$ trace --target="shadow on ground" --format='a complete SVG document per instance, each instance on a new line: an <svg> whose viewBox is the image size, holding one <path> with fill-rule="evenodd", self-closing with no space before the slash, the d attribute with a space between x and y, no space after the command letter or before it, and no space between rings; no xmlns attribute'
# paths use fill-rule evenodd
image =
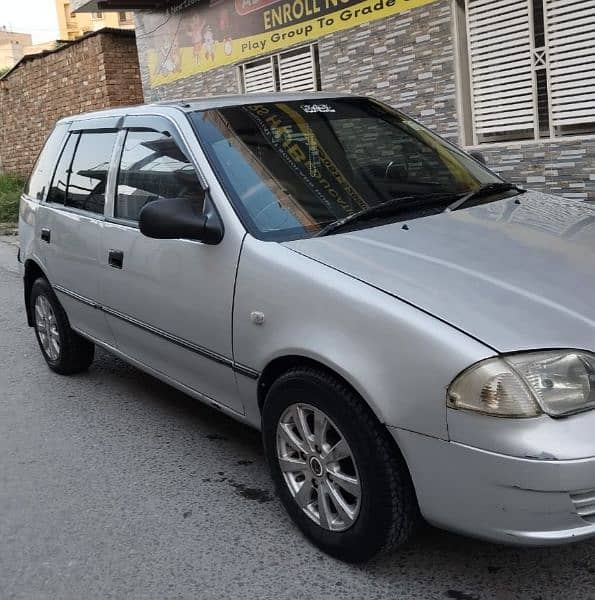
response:
<svg viewBox="0 0 595 600"><path fill-rule="evenodd" d="M381 591L392 588L397 592L411 598L443 597L458 600L480 600L484 598L542 600L553 598L589 600L595 599L595 541L550 548L522 548L496 545L455 535L424 524L415 538L394 555L382 557L362 566L349 566L324 556L324 561L334 565L338 571L351 570L374 582L381 597ZM111 377L135 389L135 394L150 410L178 417L189 431L199 430L215 444L225 444L229 452L235 453L238 465L251 465L264 473L267 469L263 456L259 433L128 365L118 359L99 351L94 371L109 376L104 378L107 386ZM252 489L243 495L246 499L261 502L277 501L270 485L269 489ZM451 582L443 589L428 595L419 595L411 582L425 580L424 588L438 587L442 581ZM316 555L321 556L286 519L286 526L292 530L299 543L308 546ZM338 597L347 591L341 591L342 582L339 576L336 583ZM407 586L411 586L411 596L407 596Z"/></svg>

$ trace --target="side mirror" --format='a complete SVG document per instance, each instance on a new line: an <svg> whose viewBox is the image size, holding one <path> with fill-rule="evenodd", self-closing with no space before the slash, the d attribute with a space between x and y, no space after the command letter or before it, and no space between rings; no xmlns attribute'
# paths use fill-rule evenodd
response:
<svg viewBox="0 0 595 600"><path fill-rule="evenodd" d="M486 159L484 155L481 151L477 150L472 150L467 153L479 162L484 165L488 165Z"/></svg>
<svg viewBox="0 0 595 600"><path fill-rule="evenodd" d="M197 240L207 244L217 244L223 239L223 226L219 217L213 207L208 203L204 212L202 210L202 205L194 199L186 198L156 200L145 205L140 212L139 221L139 227L142 234L148 237L158 239L182 239Z"/></svg>

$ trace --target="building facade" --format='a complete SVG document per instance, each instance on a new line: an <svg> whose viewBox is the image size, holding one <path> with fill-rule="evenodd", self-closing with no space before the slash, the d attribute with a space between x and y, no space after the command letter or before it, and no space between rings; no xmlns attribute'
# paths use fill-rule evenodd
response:
<svg viewBox="0 0 595 600"><path fill-rule="evenodd" d="M227 93L292 90L334 90L371 95L411 115L455 143L469 149L481 150L492 168L510 180L524 186L583 200L595 200L595 7L592 0L151 0L143 2L74 0L76 10L108 9L111 4L136 9L141 5L153 10L136 10L137 40L145 98L149 101Z"/></svg>
<svg viewBox="0 0 595 600"><path fill-rule="evenodd" d="M55 0L56 10L58 21L60 40L74 40L90 32L106 28L134 29L134 22L132 12L126 11L95 11L88 13L73 13L74 8L69 0Z"/></svg>
<svg viewBox="0 0 595 600"><path fill-rule="evenodd" d="M12 68L25 54L26 49L32 46L32 38L30 34L9 31L5 26L0 28L0 70L4 70Z"/></svg>

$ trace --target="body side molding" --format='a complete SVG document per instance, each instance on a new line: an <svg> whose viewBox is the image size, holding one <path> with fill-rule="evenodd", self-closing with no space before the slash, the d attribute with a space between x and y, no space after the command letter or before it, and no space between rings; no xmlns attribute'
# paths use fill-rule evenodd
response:
<svg viewBox="0 0 595 600"><path fill-rule="evenodd" d="M92 300L59 285L54 285L53 288L57 291L71 298L94 308L114 317L160 337L170 342L232 369L237 373L254 380L260 377L261 373L245 365L238 363L227 357L153 326L126 314L109 307L101 305Z"/></svg>

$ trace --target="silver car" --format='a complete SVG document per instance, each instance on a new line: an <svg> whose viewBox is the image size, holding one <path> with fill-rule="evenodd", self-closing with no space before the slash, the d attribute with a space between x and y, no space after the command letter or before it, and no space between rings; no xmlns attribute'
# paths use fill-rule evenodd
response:
<svg viewBox="0 0 595 600"><path fill-rule="evenodd" d="M595 536L595 210L590 205L517 188L487 169L483 164L408 117L372 99L336 94L221 97L126 108L62 119L57 125L39 158L20 205L20 251L27 315L49 368L64 375L89 368L96 344L215 408L262 431L265 452L279 498L301 531L325 552L351 562L363 561L402 544L423 519L437 526L497 542L530 545L558 544Z"/></svg>

